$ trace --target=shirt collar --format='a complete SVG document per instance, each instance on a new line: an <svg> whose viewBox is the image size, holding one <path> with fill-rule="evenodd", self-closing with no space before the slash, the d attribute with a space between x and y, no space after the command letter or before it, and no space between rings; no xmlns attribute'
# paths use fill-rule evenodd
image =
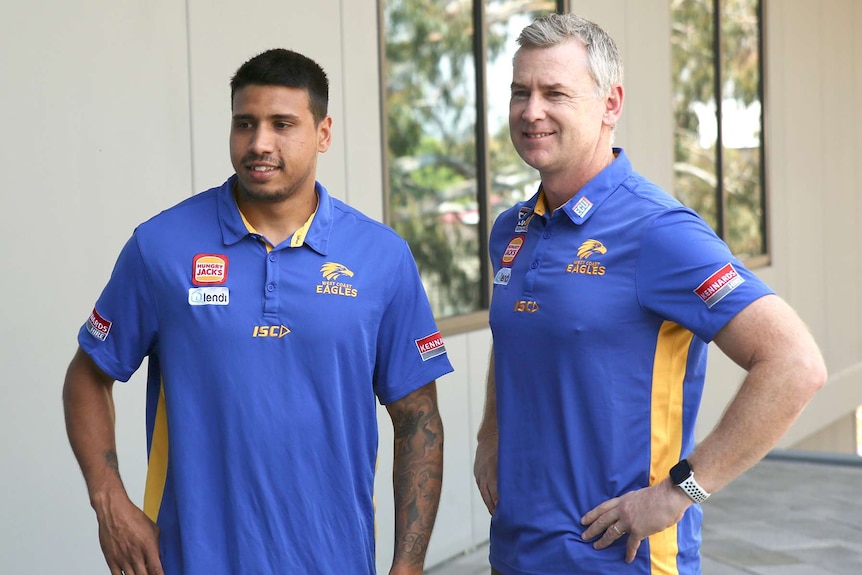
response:
<svg viewBox="0 0 862 575"><path fill-rule="evenodd" d="M315 188L318 198L318 205L316 210L309 218L302 227L295 232L291 242L292 248L304 244L325 256L333 220L333 209L332 200L327 191L319 182L315 182ZM224 245L232 245L254 234L252 233L237 206L232 192L237 180L237 176L233 174L218 190L218 214Z"/></svg>
<svg viewBox="0 0 862 575"><path fill-rule="evenodd" d="M622 148L612 148L616 159L580 189L578 193L558 209L563 212L576 224L582 225L599 207L632 173L631 164ZM543 188L540 186L538 193L526 204L532 208L533 213L540 216L545 216L547 210Z"/></svg>

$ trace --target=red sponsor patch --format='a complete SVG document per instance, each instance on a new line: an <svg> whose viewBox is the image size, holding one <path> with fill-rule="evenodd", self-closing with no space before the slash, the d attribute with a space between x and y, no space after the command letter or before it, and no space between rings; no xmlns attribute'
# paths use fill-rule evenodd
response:
<svg viewBox="0 0 862 575"><path fill-rule="evenodd" d="M228 260L227 256L218 254L198 254L194 256L193 262L192 281L194 285L219 285L225 283L227 279L228 265Z"/></svg>
<svg viewBox="0 0 862 575"><path fill-rule="evenodd" d="M89 318L86 326L88 331L92 336L101 341L105 341L111 329L112 323L101 316L95 308L94 308Z"/></svg>
<svg viewBox="0 0 862 575"><path fill-rule="evenodd" d="M426 361L434 357L444 354L446 351L444 343L441 335L439 331L419 339L415 340L416 347L423 361Z"/></svg>
<svg viewBox="0 0 862 575"><path fill-rule="evenodd" d="M744 282L744 278L734 269L731 263L727 263L701 283L694 291L710 309L713 306Z"/></svg>
<svg viewBox="0 0 862 575"><path fill-rule="evenodd" d="M523 245L525 237L524 235L518 235L511 239L502 256L501 261L503 266L511 266Z"/></svg>

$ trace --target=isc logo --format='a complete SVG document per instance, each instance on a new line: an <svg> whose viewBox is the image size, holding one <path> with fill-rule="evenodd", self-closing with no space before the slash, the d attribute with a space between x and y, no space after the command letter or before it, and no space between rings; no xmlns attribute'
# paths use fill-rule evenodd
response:
<svg viewBox="0 0 862 575"><path fill-rule="evenodd" d="M540 309L538 303L533 300L520 300L515 303L514 307L514 311L521 312L534 313Z"/></svg>
<svg viewBox="0 0 862 575"><path fill-rule="evenodd" d="M290 333L290 329L282 325L276 325L270 326L264 325L262 326L255 326L253 332L253 337L258 338L272 337L273 338L281 338Z"/></svg>

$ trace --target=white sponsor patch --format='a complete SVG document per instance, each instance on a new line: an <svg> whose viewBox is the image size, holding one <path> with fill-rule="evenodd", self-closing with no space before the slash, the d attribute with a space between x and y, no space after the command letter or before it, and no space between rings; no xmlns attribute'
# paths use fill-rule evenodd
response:
<svg viewBox="0 0 862 575"><path fill-rule="evenodd" d="M189 288L188 301L189 305L195 306L214 305L220 305L225 306L229 304L229 288L225 287L199 287L197 288Z"/></svg>
<svg viewBox="0 0 862 575"><path fill-rule="evenodd" d="M574 214L582 218L588 213L593 206L593 203L585 197L582 197L576 204L572 209Z"/></svg>
<svg viewBox="0 0 862 575"><path fill-rule="evenodd" d="M511 278L511 268L503 267L497 273L494 279L494 285L507 285Z"/></svg>

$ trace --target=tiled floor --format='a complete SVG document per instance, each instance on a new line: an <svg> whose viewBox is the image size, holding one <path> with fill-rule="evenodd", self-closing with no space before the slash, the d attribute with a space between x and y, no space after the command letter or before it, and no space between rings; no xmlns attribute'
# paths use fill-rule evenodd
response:
<svg viewBox="0 0 862 575"><path fill-rule="evenodd" d="M819 456L812 460L806 454L777 452L754 467L704 504L702 563L704 575L862 575L862 458ZM489 575L486 544L427 571L428 575Z"/></svg>

